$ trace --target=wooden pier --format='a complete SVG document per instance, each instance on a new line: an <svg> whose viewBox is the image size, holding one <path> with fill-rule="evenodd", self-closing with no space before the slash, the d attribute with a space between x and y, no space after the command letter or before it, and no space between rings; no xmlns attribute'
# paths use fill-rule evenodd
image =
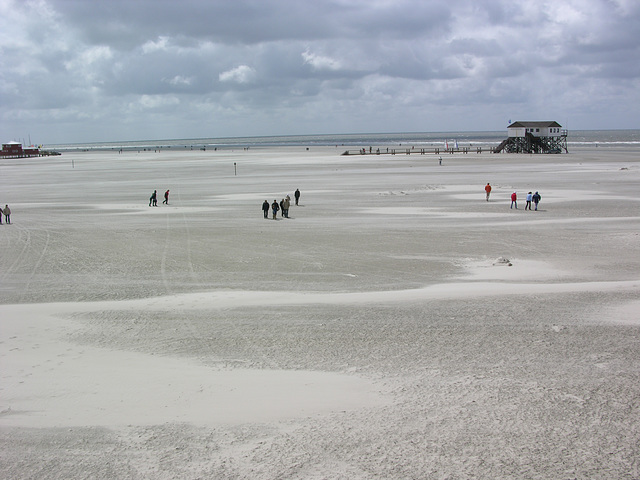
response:
<svg viewBox="0 0 640 480"><path fill-rule="evenodd" d="M489 153L495 153L496 147L470 147L448 148L450 149L436 147L428 148L404 147L406 148L391 148L387 147L383 148L375 148L370 147L357 150L347 150L341 155L427 155L431 155L454 154L458 153L465 154L472 152L479 154L488 152Z"/></svg>

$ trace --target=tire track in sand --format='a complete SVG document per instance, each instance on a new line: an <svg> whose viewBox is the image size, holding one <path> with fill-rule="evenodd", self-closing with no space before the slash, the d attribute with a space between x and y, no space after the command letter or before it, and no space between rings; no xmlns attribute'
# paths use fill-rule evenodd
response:
<svg viewBox="0 0 640 480"><path fill-rule="evenodd" d="M209 343L204 340L205 336L189 317L185 310L180 306L183 304L178 304L172 310L175 314L177 318L191 334L193 342L199 344L201 353L208 352L211 358L219 358ZM165 214L165 241L161 261L161 275L165 291L169 295L174 295L167 272L167 261L171 248L171 213ZM191 247L191 235L188 226L185 214L180 214L185 227L186 234L187 254L187 264L190 275L193 280L197 280L193 265Z"/></svg>
<svg viewBox="0 0 640 480"><path fill-rule="evenodd" d="M31 245L31 235L30 230L19 226L16 226L19 233L16 243L22 243L21 251L16 253L13 261L9 267L3 272L0 278L4 281L9 275L13 273L22 262L22 260ZM10 251L14 248L8 235L5 230L2 243L6 251ZM26 236L26 240L22 242L22 238Z"/></svg>
<svg viewBox="0 0 640 480"><path fill-rule="evenodd" d="M36 247L33 232L31 229L12 224L12 227L17 229L19 233L16 243L22 242L22 247L11 264L2 274L1 278L4 284L8 277L18 271L20 267L26 264L28 259L32 257L33 252ZM22 287L22 291L19 297L20 302L24 301L29 292L31 284L45 257L50 243L51 235L49 229L41 229L36 232L45 232L45 241L43 246L37 254L38 256L34 265L30 270L26 279ZM7 241L4 246L8 248L12 245L6 245Z"/></svg>

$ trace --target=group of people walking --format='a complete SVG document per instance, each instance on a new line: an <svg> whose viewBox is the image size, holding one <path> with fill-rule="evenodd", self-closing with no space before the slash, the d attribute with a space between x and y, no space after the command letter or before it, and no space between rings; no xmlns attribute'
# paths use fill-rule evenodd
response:
<svg viewBox="0 0 640 480"><path fill-rule="evenodd" d="M157 203L157 190L154 190L149 200L149 206L158 206ZM170 190L167 190L164 194L164 199L162 203L168 205L168 201L169 195Z"/></svg>
<svg viewBox="0 0 640 480"><path fill-rule="evenodd" d="M526 196L525 210L531 210L532 204L533 202L536 212L538 209L538 205L541 199L541 196L537 190L534 195L530 190ZM517 208L517 193L514 191L511 195L511 208Z"/></svg>
<svg viewBox="0 0 640 480"><path fill-rule="evenodd" d="M262 205L262 209L265 220L268 218L269 210L271 210L272 214L272 218L275 220L277 217L277 213L281 211L281 217L289 218L289 210L291 203L291 199L289 195L288 195L279 202L274 199L273 203L269 204L269 203L266 199ZM297 188L294 194L295 201L295 205L298 206L301 193Z"/></svg>
<svg viewBox="0 0 640 480"><path fill-rule="evenodd" d="M532 202L535 206L535 210L538 211L538 205L541 199L541 196L537 190L534 194L530 190L526 196L525 210L531 210ZM517 210L517 192L514 191L511 195L511 209L516 208ZM490 183L487 183L485 187L486 201L489 201L490 196L492 189Z"/></svg>
<svg viewBox="0 0 640 480"><path fill-rule="evenodd" d="M2 224L2 215L4 215L6 225L11 223L10 219L11 215L11 210L8 205L5 205L4 209L0 207L0 224Z"/></svg>

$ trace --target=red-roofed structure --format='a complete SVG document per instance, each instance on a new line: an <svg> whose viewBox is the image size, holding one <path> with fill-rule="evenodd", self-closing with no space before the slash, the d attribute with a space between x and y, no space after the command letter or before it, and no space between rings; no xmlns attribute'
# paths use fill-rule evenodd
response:
<svg viewBox="0 0 640 480"><path fill-rule="evenodd" d="M0 152L0 157L5 158L21 158L39 156L40 152L38 148L34 147L23 148L22 144L18 142L14 141L2 144L2 149Z"/></svg>

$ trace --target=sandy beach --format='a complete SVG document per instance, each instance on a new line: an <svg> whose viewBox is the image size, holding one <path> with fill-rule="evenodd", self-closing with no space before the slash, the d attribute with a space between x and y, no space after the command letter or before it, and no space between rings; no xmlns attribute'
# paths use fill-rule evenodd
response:
<svg viewBox="0 0 640 480"><path fill-rule="evenodd" d="M640 479L640 149L612 147L574 149L562 155L460 154L438 155L339 155L349 146L206 151L185 150L68 152L58 157L2 160L0 202L11 206L13 223L0 227L0 477L11 479ZM292 195L301 190L300 206L291 205L290 218L264 219L260 205ZM537 211L525 211L525 195L537 191L543 196ZM147 206L153 189L158 191L158 207ZM518 209L510 209L510 194L518 192ZM489 201L484 200L487 181L493 188ZM161 204L166 189L170 190L169 205Z"/></svg>

